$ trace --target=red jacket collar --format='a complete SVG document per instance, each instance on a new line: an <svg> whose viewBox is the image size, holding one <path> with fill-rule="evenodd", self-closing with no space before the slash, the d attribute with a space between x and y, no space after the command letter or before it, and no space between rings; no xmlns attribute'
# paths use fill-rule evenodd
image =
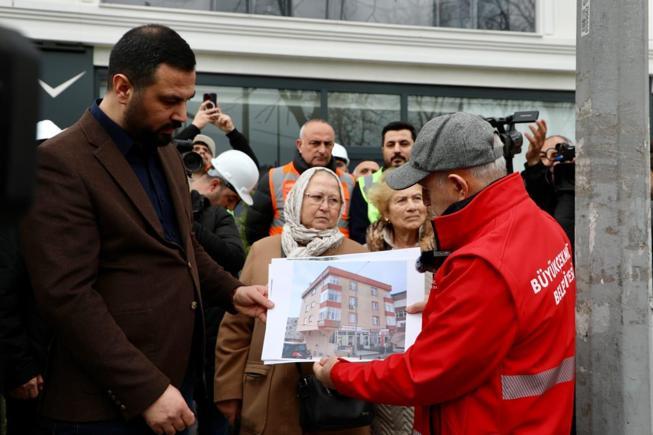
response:
<svg viewBox="0 0 653 435"><path fill-rule="evenodd" d="M528 198L520 173L513 173L493 183L478 193L469 204L462 209L451 214L435 217L433 221L439 244L438 250L447 251L452 251L468 243L489 223L502 214Z"/></svg>

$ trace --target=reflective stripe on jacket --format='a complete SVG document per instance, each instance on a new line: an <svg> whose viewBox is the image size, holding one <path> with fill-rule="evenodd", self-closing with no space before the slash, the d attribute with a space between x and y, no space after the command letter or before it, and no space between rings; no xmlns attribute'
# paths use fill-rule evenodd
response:
<svg viewBox="0 0 653 435"><path fill-rule="evenodd" d="M269 186L273 212L273 221L269 231L269 235L281 234L284 222L283 211L286 197L288 193L294 185L300 174L295 167L292 161L282 166L271 168L269 172ZM344 200L346 204L345 210L339 221L338 226L339 230L347 237L349 236L348 225L349 219L348 215L349 211L349 204L354 185L353 177L349 174L339 169L335 170L340 180L345 197Z"/></svg>
<svg viewBox="0 0 653 435"><path fill-rule="evenodd" d="M380 182L383 175L383 170L382 168L370 175L365 176L358 179L358 184L359 182L362 197L366 201L367 205L367 211L368 219L371 224L379 220L381 216L380 211L372 204L368 198L369 189L376 183Z"/></svg>

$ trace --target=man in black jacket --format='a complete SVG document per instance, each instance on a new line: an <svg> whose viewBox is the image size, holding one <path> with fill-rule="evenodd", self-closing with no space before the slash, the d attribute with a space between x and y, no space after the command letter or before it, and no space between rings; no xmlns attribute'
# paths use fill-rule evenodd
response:
<svg viewBox="0 0 653 435"><path fill-rule="evenodd" d="M199 190L192 190L191 195L193 214L193 231L197 239L208 254L226 270L236 277L244 264L245 258L245 252L233 217L225 208L218 205L212 205L209 199L201 194L203 188L197 183L193 182L190 188Z"/></svg>
<svg viewBox="0 0 653 435"><path fill-rule="evenodd" d="M36 434L38 418L37 407L37 399L44 385L46 355L50 336L47 328L37 314L35 300L26 269L18 250L18 233L17 228L2 225L0 232L0 330L3 354L6 364L1 375L5 380L4 394L6 399L7 419L7 435L27 435Z"/></svg>
<svg viewBox="0 0 653 435"><path fill-rule="evenodd" d="M235 150L241 151L248 155L255 163L257 167L260 166L256 156L247 139L241 132L237 130L233 121L228 114L221 112L220 108L213 108L209 105L210 101L205 101L200 107L191 124L189 125L176 135L174 139L185 140L191 140L195 141L196 136L202 133L202 131L209 123L213 124L225 133L229 141L230 146ZM200 153L204 159L207 166L210 166L210 160L216 155L215 144L211 138L212 144L199 142L194 143L194 151Z"/></svg>
<svg viewBox="0 0 653 435"><path fill-rule="evenodd" d="M201 193L207 193L206 184L196 180L191 180L191 189L191 196L193 216L192 228L196 238L208 254L227 271L236 277L243 266L245 259L245 253L235 221L231 214L223 207L219 205L212 205L210 200ZM196 395L198 430L198 435L213 435L225 432L227 425L226 419L217 411L213 404L213 389L209 388L204 395ZM204 370L206 379L210 382L213 378L214 370L214 354L218 331L224 312L221 308L205 306L206 342L204 360Z"/></svg>
<svg viewBox="0 0 653 435"><path fill-rule="evenodd" d="M529 126L531 133L526 132L525 135L529 142L529 146L526 155L525 169L521 172L528 194L539 207L554 217L563 228L573 246L574 240L575 197L574 182L574 174L575 164L564 156L559 155L556 148L559 144L572 145L572 141L561 135L546 136L548 127L545 120L541 119L534 125Z"/></svg>

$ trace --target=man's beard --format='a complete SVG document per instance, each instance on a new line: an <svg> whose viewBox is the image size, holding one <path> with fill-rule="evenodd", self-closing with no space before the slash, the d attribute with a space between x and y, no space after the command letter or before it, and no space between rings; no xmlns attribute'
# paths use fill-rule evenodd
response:
<svg viewBox="0 0 653 435"><path fill-rule="evenodd" d="M142 123L142 120L146 114L146 110L142 103L141 98L136 95L134 100L127 106L124 118L125 129L132 137L137 142L146 145L153 144L157 146L164 146L168 144L172 141L172 134L162 131L170 128L175 129L181 127L181 122L177 121L173 121L153 131L149 126Z"/></svg>
<svg viewBox="0 0 653 435"><path fill-rule="evenodd" d="M406 163L407 161L404 156L395 153L389 161L386 166L389 168L392 167L399 167Z"/></svg>

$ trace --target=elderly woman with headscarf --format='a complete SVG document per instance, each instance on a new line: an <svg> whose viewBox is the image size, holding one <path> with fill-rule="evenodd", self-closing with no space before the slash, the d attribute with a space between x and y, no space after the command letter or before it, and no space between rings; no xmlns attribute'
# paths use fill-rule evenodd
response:
<svg viewBox="0 0 653 435"><path fill-rule="evenodd" d="M295 364L264 365L261 358L265 329L265 323L244 316L227 314L221 324L216 349L216 364L214 394L217 407L233 425L240 421L240 434L268 434L301 435L302 431L299 420L299 404L297 396L297 387L299 372ZM327 168L315 167L303 172L288 194L284 211L285 221L282 233L262 239L252 245L240 278L243 283L265 285L268 281L268 267L272 259L284 257L291 258L334 255L365 252L365 247L343 237L337 226L339 218L344 214L344 195L337 175ZM330 431L329 434L370 434L369 427L340 431ZM303 373L311 373L311 363L304 363L302 369Z"/></svg>
<svg viewBox="0 0 653 435"><path fill-rule="evenodd" d="M372 252L415 247L419 247L423 251L434 250L434 238L431 222L427 218L427 209L423 199L423 188L418 184L399 191L391 189L385 182L385 176L392 170L387 170L382 181L371 187L368 197L372 203L381 212L381 218L369 226L366 235L367 248ZM413 433L414 410L410 407L405 407L385 405L376 405L372 429L374 435L409 435ZM427 294L431 287L433 274L428 271L425 275L425 290ZM403 341L405 334L399 333L394 335L392 340L396 345Z"/></svg>

